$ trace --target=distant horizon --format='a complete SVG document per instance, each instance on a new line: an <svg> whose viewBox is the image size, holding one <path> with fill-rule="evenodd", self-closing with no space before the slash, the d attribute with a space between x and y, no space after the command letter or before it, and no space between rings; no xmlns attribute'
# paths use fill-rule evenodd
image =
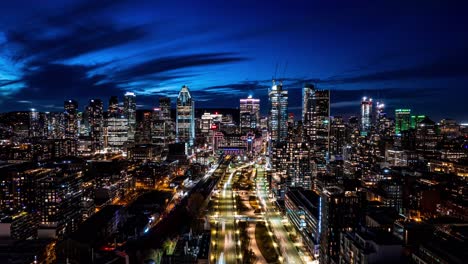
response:
<svg viewBox="0 0 468 264"><path fill-rule="evenodd" d="M468 118L464 120L460 120L449 116L441 118L435 118L432 116L422 113L416 112L410 107L402 107L398 108L395 108L390 111L385 111L388 118L394 119L395 115L395 109L411 109L411 115L424 115L432 120L437 123L442 120L446 119L455 120L459 124L468 124ZM211 109L216 110L234 110L239 111L239 106L235 107L197 107L196 98L195 99L195 111L202 110L207 110ZM360 103L357 107L358 111L353 113L337 114L333 114L333 107L331 107L332 112L330 116L334 117L338 116L347 119L360 116L359 107L360 109ZM27 113L34 109L38 112L45 113L49 112L52 113L57 113L64 112L57 109L56 111L38 111L38 109L31 107L32 108L22 110L18 110L6 111L0 112L0 114L5 113L23 112ZM301 120L302 116L302 111L296 107L292 111L288 111L289 113L293 113L296 121ZM152 111L159 106L154 106L150 108L142 108L138 106L138 100L137 102L137 112L144 111ZM87 104L83 105L79 104L78 105L79 112L84 112L84 108L88 105ZM171 111L173 112L176 110L174 102L171 99ZM108 104L105 100L103 100L105 112L107 112L107 108ZM261 116L263 117L268 116L268 112L261 111ZM123 102L119 101L120 106ZM268 110L263 108L260 110ZM92 98L95 99L102 99L100 98ZM239 98L240 100L245 98Z"/></svg>

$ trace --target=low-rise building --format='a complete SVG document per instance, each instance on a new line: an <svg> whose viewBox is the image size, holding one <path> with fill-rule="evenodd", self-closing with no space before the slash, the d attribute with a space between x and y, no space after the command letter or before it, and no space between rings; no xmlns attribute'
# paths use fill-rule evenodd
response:
<svg viewBox="0 0 468 264"><path fill-rule="evenodd" d="M357 230L354 232L345 232L341 233L340 248L340 257L339 264L349 264L354 263L359 264L382 263L399 263L403 262L403 247L401 241L390 233L381 231L373 232L369 230Z"/></svg>
<svg viewBox="0 0 468 264"><path fill-rule="evenodd" d="M13 214L0 214L0 238L5 239L5 238L9 239L20 240L32 239L37 238L38 225L39 221L38 215L35 213L29 213L24 211Z"/></svg>

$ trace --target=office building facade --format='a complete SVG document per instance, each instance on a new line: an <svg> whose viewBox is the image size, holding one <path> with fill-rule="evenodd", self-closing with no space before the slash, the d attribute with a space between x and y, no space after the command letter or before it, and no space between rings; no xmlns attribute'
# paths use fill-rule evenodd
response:
<svg viewBox="0 0 468 264"><path fill-rule="evenodd" d="M305 137L310 144L312 156L311 157L315 164L316 174L322 174L326 173L326 167L329 159L330 133L330 90L318 90L312 85L306 85L303 89L303 122Z"/></svg>
<svg viewBox="0 0 468 264"><path fill-rule="evenodd" d="M130 142L134 142L135 140L136 124L136 98L135 93L131 92L127 92L124 96L124 116L127 118L128 122L128 139Z"/></svg>
<svg viewBox="0 0 468 264"><path fill-rule="evenodd" d="M176 119L176 134L177 142L183 142L187 143L191 146L193 146L195 138L195 126L194 101L189 90L188 86L184 85L181 89L178 96L177 100Z"/></svg>
<svg viewBox="0 0 468 264"><path fill-rule="evenodd" d="M257 128L259 124L260 120L260 99L256 99L251 96L247 97L249 98L244 99L240 99L240 125L241 133L245 133Z"/></svg>
<svg viewBox="0 0 468 264"><path fill-rule="evenodd" d="M364 97L363 96L361 103L361 114L360 131L362 135L366 135L370 132L372 124L372 114L373 102L372 98Z"/></svg>
<svg viewBox="0 0 468 264"><path fill-rule="evenodd" d="M288 131L288 91L284 90L282 83L277 83L273 79L273 84L269 91L270 109L269 129L271 142L274 144L282 141L286 140Z"/></svg>
<svg viewBox="0 0 468 264"><path fill-rule="evenodd" d="M65 138L75 139L78 135L78 124L79 126L78 117L78 102L74 100L68 100L64 102L64 106L65 112L64 111L65 129Z"/></svg>

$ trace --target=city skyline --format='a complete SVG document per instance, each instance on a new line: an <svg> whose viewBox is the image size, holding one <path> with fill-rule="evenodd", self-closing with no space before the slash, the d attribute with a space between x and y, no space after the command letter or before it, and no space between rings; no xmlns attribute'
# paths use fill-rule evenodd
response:
<svg viewBox="0 0 468 264"><path fill-rule="evenodd" d="M433 1L249 0L228 1L202 0L179 1L127 0L43 0L18 0L2 3L0 10L0 263L44 264L173 264L374 264L391 263L414 264L464 264L468 256L468 115L465 99L468 95L468 11L464 3Z"/></svg>
<svg viewBox="0 0 468 264"><path fill-rule="evenodd" d="M3 4L0 35L0 112L34 109L53 112L63 110L62 101L70 99L77 100L81 111L90 99L98 98L106 102L111 95L121 96L126 92L136 92L138 109L150 109L157 105L158 97L169 96L174 102L181 85L189 85L198 107L238 107L235 102L250 95L260 99L263 114L267 114L267 92L273 78L282 81L289 95L289 111L300 117L301 95L304 84L312 82L320 89L331 90L331 115L358 115L361 97L366 96L385 102L387 114L392 116L395 109L409 108L434 119L453 118L461 122L467 121L463 98L467 95L467 37L464 31L463 5L442 5L439 1L407 3L397 1L390 3L372 3L365 1L349 4L340 3L340 8L336 8L336 3L301 1L289 6L286 2L273 3L240 1L222 4L205 1L190 4L182 11L176 3L152 3L143 1L136 6L127 1L76 1L60 4L56 1L48 1L29 10L20 7L29 1L17 1Z"/></svg>

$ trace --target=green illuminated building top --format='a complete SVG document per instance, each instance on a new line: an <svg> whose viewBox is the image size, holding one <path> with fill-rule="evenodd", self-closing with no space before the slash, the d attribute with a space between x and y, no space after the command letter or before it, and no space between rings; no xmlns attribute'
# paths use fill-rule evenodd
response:
<svg viewBox="0 0 468 264"><path fill-rule="evenodd" d="M406 131L406 130L410 129L411 121L411 109L395 109L395 133L396 135L400 135L402 131Z"/></svg>
<svg viewBox="0 0 468 264"><path fill-rule="evenodd" d="M424 115L412 115L411 118L411 122L410 126L412 129L416 129L418 123L419 123L427 117Z"/></svg>

